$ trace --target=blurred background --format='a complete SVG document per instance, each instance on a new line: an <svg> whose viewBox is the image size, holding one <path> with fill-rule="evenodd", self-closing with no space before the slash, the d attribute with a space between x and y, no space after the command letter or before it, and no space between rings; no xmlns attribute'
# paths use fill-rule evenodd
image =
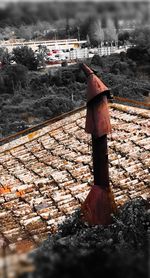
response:
<svg viewBox="0 0 150 278"><path fill-rule="evenodd" d="M114 38L123 31L126 31L126 37L128 37L128 32L132 31L136 27L146 25L150 23L150 2L148 1L96 1L83 1L81 2L71 1L14 1L16 0L7 1L0 1L0 40L8 40L23 39L27 40L36 39L58 39L71 38L86 39L94 42L98 41L100 37L107 41Z"/></svg>

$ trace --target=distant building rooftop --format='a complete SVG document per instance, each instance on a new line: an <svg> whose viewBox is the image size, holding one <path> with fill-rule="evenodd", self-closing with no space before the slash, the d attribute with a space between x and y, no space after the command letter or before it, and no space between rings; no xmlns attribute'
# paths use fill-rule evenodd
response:
<svg viewBox="0 0 150 278"><path fill-rule="evenodd" d="M6 143L6 139L0 147L0 215L0 241L7 244L6 253L20 252L25 252L36 248L41 241L43 241L52 230L56 228L57 224L63 221L67 215L71 214L82 204L88 193L93 182L91 151L91 136L85 133L84 129L86 112L85 108L81 108L62 117L42 125L36 130L25 135L21 134L17 134L13 140ZM148 166L150 166L150 136L149 121L150 111L133 107L116 104L111 104L110 110L113 133L108 137L109 153L109 157L110 181L117 205L121 205L126 201L135 197L140 196L147 199L150 195L148 185Z"/></svg>

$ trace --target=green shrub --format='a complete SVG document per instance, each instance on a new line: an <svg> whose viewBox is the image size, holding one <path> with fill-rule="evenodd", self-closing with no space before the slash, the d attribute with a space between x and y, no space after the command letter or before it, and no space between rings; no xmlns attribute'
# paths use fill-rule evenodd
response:
<svg viewBox="0 0 150 278"><path fill-rule="evenodd" d="M28 69L24 66L19 64L16 64L12 65L8 65L4 67L1 71L0 86L2 86L1 89L3 90L2 93L13 93L16 87L21 86L21 87L25 87L27 80Z"/></svg>
<svg viewBox="0 0 150 278"><path fill-rule="evenodd" d="M38 62L38 60L36 58L33 50L27 46L20 46L22 47L17 47L13 49L13 54L14 60L17 64L21 64L25 66L30 70L37 70Z"/></svg>
<svg viewBox="0 0 150 278"><path fill-rule="evenodd" d="M103 61L101 57L97 54L95 54L92 58L91 60L91 64L103 67Z"/></svg>
<svg viewBox="0 0 150 278"><path fill-rule="evenodd" d="M119 57L120 55L120 60L123 61L127 60L126 59L126 52L122 51L121 50Z"/></svg>
<svg viewBox="0 0 150 278"><path fill-rule="evenodd" d="M120 61L119 63L118 61L114 63L111 68L111 72L115 74L119 74L120 72Z"/></svg>
<svg viewBox="0 0 150 278"><path fill-rule="evenodd" d="M147 48L145 47L135 46L137 47L134 47L127 49L127 57L133 60L134 61L139 62L137 63L142 64L149 63L150 61L150 54Z"/></svg>
<svg viewBox="0 0 150 278"><path fill-rule="evenodd" d="M141 72L149 76L150 76L150 65L142 65L139 69Z"/></svg>
<svg viewBox="0 0 150 278"><path fill-rule="evenodd" d="M120 61L119 70L120 68L120 73L124 74L128 74L129 72L129 70L128 63L123 61L121 63Z"/></svg>

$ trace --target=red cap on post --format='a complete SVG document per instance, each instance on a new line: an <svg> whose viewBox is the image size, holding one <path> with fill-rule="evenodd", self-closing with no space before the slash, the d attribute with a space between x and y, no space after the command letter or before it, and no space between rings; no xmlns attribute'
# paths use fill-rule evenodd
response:
<svg viewBox="0 0 150 278"><path fill-rule="evenodd" d="M89 68L86 64L83 63L81 66L82 69L88 78L87 89L87 102L88 102L98 95L103 93L104 92L109 91L108 87L106 87L106 85L95 75L93 70Z"/></svg>
<svg viewBox="0 0 150 278"><path fill-rule="evenodd" d="M99 95L100 95L104 94L100 101L96 103L93 105L88 105L87 110L86 122L85 129L86 132L95 135L96 137L100 137L111 132L111 128L109 115L108 104L107 98L105 94L102 93L107 92L110 90L106 86L94 73L86 64L82 64L82 68L88 78L87 81L87 103L88 103Z"/></svg>
<svg viewBox="0 0 150 278"><path fill-rule="evenodd" d="M109 91L108 87L106 87L104 83L94 74L93 74L88 77L87 90L87 102L88 102L98 95L103 93Z"/></svg>

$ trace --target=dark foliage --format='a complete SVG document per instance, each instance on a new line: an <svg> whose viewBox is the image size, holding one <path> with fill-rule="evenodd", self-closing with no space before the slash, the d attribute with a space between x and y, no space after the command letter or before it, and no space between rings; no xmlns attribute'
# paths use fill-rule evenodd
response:
<svg viewBox="0 0 150 278"><path fill-rule="evenodd" d="M55 84L57 86L65 86L69 84L74 82L75 80L75 76L72 71L71 69L64 67L63 67L57 71L55 75L51 78L51 84L53 85Z"/></svg>
<svg viewBox="0 0 150 278"><path fill-rule="evenodd" d="M118 38L118 40L124 44L125 42L129 40L130 35L128 31L123 31L125 32L119 33Z"/></svg>
<svg viewBox="0 0 150 278"><path fill-rule="evenodd" d="M17 64L21 64L25 66L30 70L37 70L38 62L38 60L36 59L34 51L30 47L26 46L20 46L22 47L17 47L13 49L13 56L14 60Z"/></svg>
<svg viewBox="0 0 150 278"><path fill-rule="evenodd" d="M126 59L126 52L125 51L121 51L119 55L120 56L120 60L123 61L127 60Z"/></svg>
<svg viewBox="0 0 150 278"><path fill-rule="evenodd" d="M133 60L139 62L137 63L142 64L149 63L150 61L150 55L149 51L147 47L143 47L138 46L130 48L127 51L127 57Z"/></svg>
<svg viewBox="0 0 150 278"><path fill-rule="evenodd" d="M148 238L149 214L147 201L141 198L137 198L124 204L118 211L118 215L114 216L114 220L113 224L106 227L100 225L90 226L85 223L82 223L80 216L80 211L78 211L67 219L63 224L59 226L58 232L54 235L49 235L49 239L45 241L42 245L33 255L33 261L35 265L35 272L28 274L24 274L21 278L25 277L54 278L60 277L67 278L81 277L85 278L102 277L109 277L108 276L119 278L148 278Z"/></svg>
<svg viewBox="0 0 150 278"><path fill-rule="evenodd" d="M32 126L53 117L72 110L85 104L86 102L86 93L87 83L85 75L78 65L70 65L63 67L46 69L42 71L29 71L22 65L11 65L0 70L0 84L1 100L0 105L2 118L0 122L1 132L0 136L3 137L9 135L29 126ZM149 72L149 65L139 65L134 61L126 56L125 53L109 55L100 58L102 66L93 65L89 59L86 63L95 70L101 79L111 90L114 96L118 96L141 101L145 101L145 97L149 97L150 85L148 76ZM13 122L15 123L13 129L10 127ZM23 121L25 125L19 125Z"/></svg>
<svg viewBox="0 0 150 278"><path fill-rule="evenodd" d="M0 85L1 93L5 93L3 92L10 94L10 93L14 93L15 88L20 87L18 86L25 87L26 84L28 71L26 67L20 64L15 64L13 65L8 65L4 67L3 68L0 72Z"/></svg>
<svg viewBox="0 0 150 278"><path fill-rule="evenodd" d="M132 77L136 76L137 69L137 65L136 62L129 58L126 53L122 51L121 53L120 51L119 57L120 59L114 62L111 67L110 72L116 74L121 74Z"/></svg>
<svg viewBox="0 0 150 278"><path fill-rule="evenodd" d="M150 74L150 65L149 64L147 65L143 65L139 67L140 72L148 76L149 78Z"/></svg>
<svg viewBox="0 0 150 278"><path fill-rule="evenodd" d="M50 76L48 74L44 74L40 76L38 75L33 76L29 82L31 91L33 91L37 90L42 89L43 86L45 85L47 88L50 84Z"/></svg>
<svg viewBox="0 0 150 278"><path fill-rule="evenodd" d="M97 54L96 54L92 57L91 62L91 64L103 67L103 59Z"/></svg>

